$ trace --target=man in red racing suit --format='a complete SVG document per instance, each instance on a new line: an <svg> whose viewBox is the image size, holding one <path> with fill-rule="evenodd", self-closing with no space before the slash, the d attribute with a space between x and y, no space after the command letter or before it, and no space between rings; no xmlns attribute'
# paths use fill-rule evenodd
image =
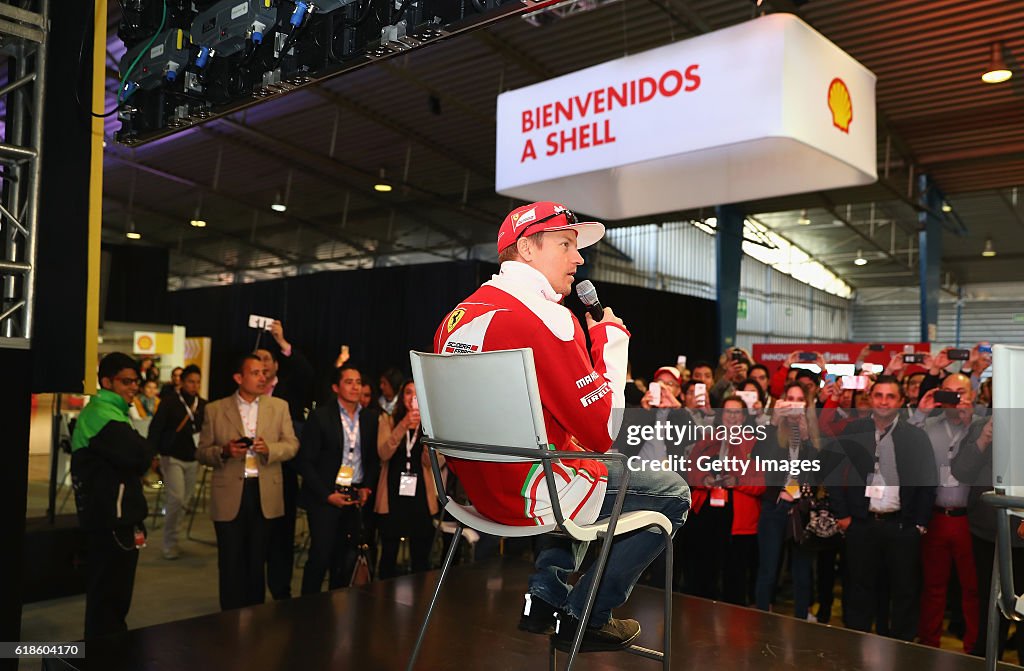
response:
<svg viewBox="0 0 1024 671"><path fill-rule="evenodd" d="M624 400L629 331L608 307L599 323L586 316L592 346L588 357L582 325L559 301L570 292L576 269L584 262L577 249L597 242L605 232L602 224L577 222L575 214L558 203L540 202L515 209L505 219L498 234L500 272L449 313L436 332L433 349L438 353L462 354L526 347L533 350L548 442L555 450L578 451L581 458L553 463L562 514L583 525L609 515L622 477L619 464L586 459L586 452L607 452L616 436ZM542 468L536 464L499 464L452 459L448 460L477 510L498 522L513 525L547 524L554 520ZM536 633L550 633L557 628L555 644L571 644L592 578L588 571L572 589L565 581L581 560L586 547L553 544L538 554L519 628ZM655 532L639 532L616 539L583 641L582 650L609 650L629 645L641 631L637 621L611 619L611 609L624 603L637 579L663 548L661 536ZM645 470L631 473L623 511L646 509L663 512L678 530L689 508L689 489L677 473Z"/></svg>

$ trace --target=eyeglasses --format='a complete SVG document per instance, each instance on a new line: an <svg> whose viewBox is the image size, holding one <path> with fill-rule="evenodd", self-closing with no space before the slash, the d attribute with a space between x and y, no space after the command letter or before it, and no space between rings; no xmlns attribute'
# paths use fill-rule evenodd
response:
<svg viewBox="0 0 1024 671"><path fill-rule="evenodd" d="M118 378L113 378L117 381L126 386L138 386L140 383L140 378L136 377L122 377Z"/></svg>

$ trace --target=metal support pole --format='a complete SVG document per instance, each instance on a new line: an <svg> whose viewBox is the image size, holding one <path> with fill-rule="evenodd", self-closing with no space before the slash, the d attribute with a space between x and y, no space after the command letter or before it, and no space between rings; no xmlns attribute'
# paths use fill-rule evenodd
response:
<svg viewBox="0 0 1024 671"><path fill-rule="evenodd" d="M43 139L43 113L45 102L46 70L47 64L47 43L49 36L48 31L45 41L37 47L34 65L37 75L33 90L32 102L33 116L30 134L30 144L38 153L35 160L30 163L29 170L27 225L34 233L29 237L24 259L31 267L36 267L37 243L38 237L35 233L38 224L41 176L41 151ZM30 340L32 336L34 311L35 277L34 273L29 273L25 280L25 290L26 310L24 324L24 336ZM40 0L39 10L43 20L43 25L47 25L49 20L49 0Z"/></svg>
<svg viewBox="0 0 1024 671"><path fill-rule="evenodd" d="M918 176L919 202L923 209L918 216L920 228L919 233L920 313L920 338L922 342L932 342L937 339L937 331L941 277L942 239L943 229L941 220L935 213L940 212L942 203L937 191L930 187L930 181L926 173Z"/></svg>
<svg viewBox="0 0 1024 671"><path fill-rule="evenodd" d="M743 233L745 214L741 209L733 205L716 206L717 227L716 242L716 287L719 352L735 346L738 316L738 305L741 271Z"/></svg>

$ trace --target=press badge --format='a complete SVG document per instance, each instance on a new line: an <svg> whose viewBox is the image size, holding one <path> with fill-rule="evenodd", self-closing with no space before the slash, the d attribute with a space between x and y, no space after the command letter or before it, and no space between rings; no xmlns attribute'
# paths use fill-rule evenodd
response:
<svg viewBox="0 0 1024 671"><path fill-rule="evenodd" d="M192 432L192 437L195 447L198 448L200 439L200 432L194 432L193 434Z"/></svg>
<svg viewBox="0 0 1024 671"><path fill-rule="evenodd" d="M800 498L801 492L801 488L799 482L793 479L791 479L786 485L784 489L794 500Z"/></svg>
<svg viewBox="0 0 1024 671"><path fill-rule="evenodd" d="M727 491L724 488L716 487L711 490L710 501L710 507L725 507L728 497Z"/></svg>
<svg viewBox="0 0 1024 671"><path fill-rule="evenodd" d="M880 500L885 496L885 481L879 473L874 473L869 476L869 483L866 487L865 497Z"/></svg>
<svg viewBox="0 0 1024 671"><path fill-rule="evenodd" d="M335 482L338 487L351 487L354 474L354 469L352 466L342 464L337 473Z"/></svg>
<svg viewBox="0 0 1024 671"><path fill-rule="evenodd" d="M406 472L401 474L400 478L399 495L402 496L415 496L417 483L417 474Z"/></svg>

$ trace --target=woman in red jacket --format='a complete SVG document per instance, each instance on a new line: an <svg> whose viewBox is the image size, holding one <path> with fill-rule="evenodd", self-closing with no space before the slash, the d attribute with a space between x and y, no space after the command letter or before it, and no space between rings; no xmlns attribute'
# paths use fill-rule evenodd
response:
<svg viewBox="0 0 1024 671"><path fill-rule="evenodd" d="M757 442L748 420L749 416L745 403L737 397L731 396L723 399L714 437L705 438L696 444L691 454L691 514L689 523L701 558L696 567L693 591L696 595L742 605L749 603L757 568L757 524L760 512L760 497L765 488L754 469L751 455ZM738 435L745 426L747 438ZM746 473L742 469L742 462L749 464Z"/></svg>

